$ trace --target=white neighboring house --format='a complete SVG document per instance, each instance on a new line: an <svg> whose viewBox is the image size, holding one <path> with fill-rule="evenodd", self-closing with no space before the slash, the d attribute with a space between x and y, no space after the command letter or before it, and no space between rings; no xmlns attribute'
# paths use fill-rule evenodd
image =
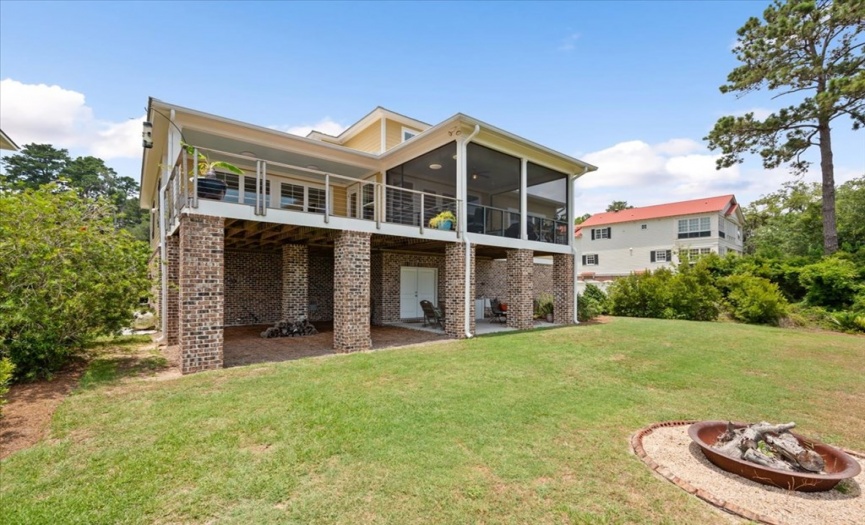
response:
<svg viewBox="0 0 865 525"><path fill-rule="evenodd" d="M744 216L733 194L715 197L649 206L596 214L577 227L576 235L581 254L581 279L604 281L634 273L678 264L680 254L686 250L691 259L710 253L722 255L732 252L740 255L743 250L742 232Z"/></svg>

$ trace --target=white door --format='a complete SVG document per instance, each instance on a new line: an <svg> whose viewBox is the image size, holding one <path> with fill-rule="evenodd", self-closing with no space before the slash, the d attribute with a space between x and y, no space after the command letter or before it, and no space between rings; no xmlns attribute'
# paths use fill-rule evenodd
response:
<svg viewBox="0 0 865 525"><path fill-rule="evenodd" d="M407 267L401 267L400 294L400 319L414 318L422 316L417 313L420 308L417 287L418 277L417 268Z"/></svg>
<svg viewBox="0 0 865 525"><path fill-rule="evenodd" d="M423 312L419 301L429 300L433 305L437 305L437 269L431 268L402 267L400 282L400 319L411 319L423 317Z"/></svg>

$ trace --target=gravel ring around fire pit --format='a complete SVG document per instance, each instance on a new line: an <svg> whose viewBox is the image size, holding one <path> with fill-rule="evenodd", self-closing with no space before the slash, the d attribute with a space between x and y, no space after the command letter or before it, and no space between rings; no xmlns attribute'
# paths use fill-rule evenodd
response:
<svg viewBox="0 0 865 525"><path fill-rule="evenodd" d="M631 439L631 447L636 455L654 471L684 490L723 510L753 521L774 525L822 525L826 523L857 525L865 514L865 467L857 477L843 482L846 493L834 489L824 492L795 492L759 484L720 469L707 460L697 444L690 439L687 429L694 421L673 421L654 424L637 432ZM864 466L865 455L842 449Z"/></svg>

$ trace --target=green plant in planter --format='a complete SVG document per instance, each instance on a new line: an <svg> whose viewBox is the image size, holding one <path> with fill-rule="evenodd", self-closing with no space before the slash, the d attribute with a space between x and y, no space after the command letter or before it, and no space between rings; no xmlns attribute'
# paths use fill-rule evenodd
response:
<svg viewBox="0 0 865 525"><path fill-rule="evenodd" d="M446 210L441 212L429 221L429 227L434 228L448 230L452 229L452 226L455 224L456 220L454 213L448 210Z"/></svg>
<svg viewBox="0 0 865 525"><path fill-rule="evenodd" d="M244 171L238 167L230 163L223 161L210 161L208 157L199 150L197 159L198 165L198 172L199 176L215 176L215 169L222 169L238 175L244 175ZM195 155L195 147L186 143L181 143L189 155Z"/></svg>
<svg viewBox="0 0 865 525"><path fill-rule="evenodd" d="M203 152L199 151L196 160L198 167L197 173L199 179L197 193L199 198L217 200L221 200L225 194L227 187L225 182L216 177L216 169L222 169L238 175L244 175L243 170L233 164L223 161L211 161ZM180 143L189 155L196 155L195 147L184 142Z"/></svg>
<svg viewBox="0 0 865 525"><path fill-rule="evenodd" d="M552 294L546 293L540 293L536 300L537 306L536 315L540 318L549 318L552 316L554 307L554 298Z"/></svg>

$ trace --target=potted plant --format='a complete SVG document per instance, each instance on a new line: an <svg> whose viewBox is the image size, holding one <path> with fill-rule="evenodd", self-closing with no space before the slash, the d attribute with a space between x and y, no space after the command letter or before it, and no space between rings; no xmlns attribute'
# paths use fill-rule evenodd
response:
<svg viewBox="0 0 865 525"><path fill-rule="evenodd" d="M548 293L541 293L536 300L537 308L536 315L540 318L545 319L549 322L553 322L553 317L554 297Z"/></svg>
<svg viewBox="0 0 865 525"><path fill-rule="evenodd" d="M199 177L204 176L198 180L197 193L198 197L210 199L221 200L226 192L227 185L216 176L216 169L222 169L238 175L244 175L243 170L232 164L224 161L212 161L203 153L199 151L197 160L198 166L198 173ZM188 144L182 143L188 154L195 155L195 148Z"/></svg>
<svg viewBox="0 0 865 525"><path fill-rule="evenodd" d="M441 212L429 221L429 227L444 230L451 230L456 220L454 213L448 210L446 210Z"/></svg>

